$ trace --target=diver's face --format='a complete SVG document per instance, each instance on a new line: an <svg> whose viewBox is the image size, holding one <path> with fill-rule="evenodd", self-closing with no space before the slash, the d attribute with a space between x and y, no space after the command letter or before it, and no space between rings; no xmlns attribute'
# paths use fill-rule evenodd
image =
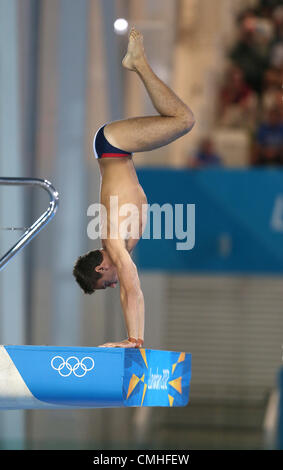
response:
<svg viewBox="0 0 283 470"><path fill-rule="evenodd" d="M117 286L118 280L116 272L116 270L112 270L104 273L102 277L96 282L96 286L95 289L106 289L107 287L111 287L113 288Z"/></svg>
<svg viewBox="0 0 283 470"><path fill-rule="evenodd" d="M113 288L117 286L118 280L117 271L116 267L112 264L111 260L105 250L102 250L103 258L103 259L102 263L98 266L96 266L95 270L101 274L102 274L102 277L96 282L96 286L95 289L106 289L107 287L111 287Z"/></svg>

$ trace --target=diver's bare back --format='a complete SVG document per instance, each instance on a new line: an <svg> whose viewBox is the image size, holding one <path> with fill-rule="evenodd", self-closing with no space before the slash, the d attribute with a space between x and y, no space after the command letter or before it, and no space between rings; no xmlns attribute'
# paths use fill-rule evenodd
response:
<svg viewBox="0 0 283 470"><path fill-rule="evenodd" d="M125 241L126 250L130 253L133 249L142 235L146 224L146 215L147 199L142 187L139 183L135 168L132 159L127 157L117 159L113 158L98 160L101 176L100 199L100 203L105 207L107 215L107 221L102 219L101 223L103 232L104 224L107 223L107 239L116 234ZM136 234L131 237L131 231L137 226ZM104 132L107 136L107 127ZM122 224L127 219L127 223ZM102 244L106 241L102 240Z"/></svg>

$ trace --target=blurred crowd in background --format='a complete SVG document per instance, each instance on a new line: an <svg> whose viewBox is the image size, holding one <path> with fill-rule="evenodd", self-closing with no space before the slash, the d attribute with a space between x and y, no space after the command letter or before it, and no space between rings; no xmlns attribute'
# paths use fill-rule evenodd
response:
<svg viewBox="0 0 283 470"><path fill-rule="evenodd" d="M253 167L258 166L279 166L283 164L283 5L281 0L260 0L255 8L248 8L241 12L237 19L237 38L231 49L227 51L227 66L219 92L217 115L217 126L233 129L243 129L249 135L250 145L249 165ZM201 142L195 156L193 167L218 167L223 164L221 155L218 155L214 147L213 137L206 137Z"/></svg>

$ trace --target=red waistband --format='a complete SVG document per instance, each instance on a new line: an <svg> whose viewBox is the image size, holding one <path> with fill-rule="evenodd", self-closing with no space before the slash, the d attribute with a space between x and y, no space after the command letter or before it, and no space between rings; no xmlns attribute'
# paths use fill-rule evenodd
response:
<svg viewBox="0 0 283 470"><path fill-rule="evenodd" d="M120 157L124 157L126 156L131 157L131 154L127 153L123 154L124 153L103 153L100 158L105 158Z"/></svg>

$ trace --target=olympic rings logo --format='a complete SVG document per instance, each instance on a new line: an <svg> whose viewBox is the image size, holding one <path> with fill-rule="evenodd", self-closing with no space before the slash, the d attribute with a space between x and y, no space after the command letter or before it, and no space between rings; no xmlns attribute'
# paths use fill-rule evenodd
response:
<svg viewBox="0 0 283 470"><path fill-rule="evenodd" d="M70 356L66 361L60 356L54 356L51 361L51 366L54 370L58 371L59 375L63 377L68 377L73 373L76 377L80 378L85 376L87 372L91 371L94 367L94 360L90 357L84 357L81 361L75 356Z"/></svg>

